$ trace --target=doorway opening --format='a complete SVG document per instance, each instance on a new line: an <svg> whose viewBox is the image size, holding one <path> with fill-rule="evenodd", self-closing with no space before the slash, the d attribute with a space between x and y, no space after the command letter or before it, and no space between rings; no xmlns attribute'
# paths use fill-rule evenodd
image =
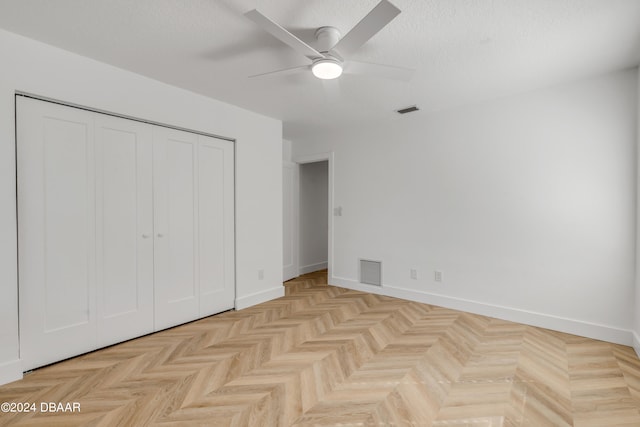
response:
<svg viewBox="0 0 640 427"><path fill-rule="evenodd" d="M283 178L284 248L284 262L283 277L285 281L303 274L328 269L328 277L331 277L332 255L332 240L333 218L331 214L333 210L332 201L332 153L325 153L301 158L295 158L293 162L285 162Z"/></svg>
<svg viewBox="0 0 640 427"><path fill-rule="evenodd" d="M328 264L328 160L301 164L299 168L299 275L326 269Z"/></svg>

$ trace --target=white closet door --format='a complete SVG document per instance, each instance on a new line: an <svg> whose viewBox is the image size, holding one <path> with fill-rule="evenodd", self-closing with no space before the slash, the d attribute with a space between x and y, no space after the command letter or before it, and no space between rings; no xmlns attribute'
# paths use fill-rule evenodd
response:
<svg viewBox="0 0 640 427"><path fill-rule="evenodd" d="M23 368L28 370L128 339L233 308L235 295L234 258L234 150L231 142L109 116L47 102L17 97L17 137L20 339Z"/></svg>
<svg viewBox="0 0 640 427"><path fill-rule="evenodd" d="M96 250L98 346L104 346L153 332L153 207L152 172L152 127L139 122L95 114L96 160L96 206L97 246Z"/></svg>
<svg viewBox="0 0 640 427"><path fill-rule="evenodd" d="M159 330L198 318L199 307L198 222L198 164L197 160L198 148L198 135L165 128L155 127L153 144L154 204L154 220L155 322L155 329Z"/></svg>
<svg viewBox="0 0 640 427"><path fill-rule="evenodd" d="M234 254L234 150L232 142L199 135L198 158L199 244L199 279L200 299L199 316L202 317L233 308L235 299Z"/></svg>
<svg viewBox="0 0 640 427"><path fill-rule="evenodd" d="M96 344L95 299L95 208L93 114L85 111L19 97L17 101L17 154L19 227L19 294L21 359L25 370L40 366L94 349Z"/></svg>

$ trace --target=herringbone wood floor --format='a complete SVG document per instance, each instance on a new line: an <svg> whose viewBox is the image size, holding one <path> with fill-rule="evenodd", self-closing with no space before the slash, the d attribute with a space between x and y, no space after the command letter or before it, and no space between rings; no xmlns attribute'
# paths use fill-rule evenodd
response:
<svg viewBox="0 0 640 427"><path fill-rule="evenodd" d="M476 427L515 426L640 426L640 362L631 348L438 307L327 286L325 272L306 275L286 283L286 297L240 311L221 314L62 362L33 372L20 381L0 387L0 402L80 402L82 412L67 414L0 414L0 425L72 426L77 425L114 426L171 425L274 426L336 425L341 426L471 426Z"/></svg>

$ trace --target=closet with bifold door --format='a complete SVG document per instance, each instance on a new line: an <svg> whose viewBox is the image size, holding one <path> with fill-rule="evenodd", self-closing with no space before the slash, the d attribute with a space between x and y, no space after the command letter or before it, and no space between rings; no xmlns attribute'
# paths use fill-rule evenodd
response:
<svg viewBox="0 0 640 427"><path fill-rule="evenodd" d="M20 353L24 371L106 346L233 308L235 299L234 224L234 141L161 126L17 95L16 100Z"/></svg>

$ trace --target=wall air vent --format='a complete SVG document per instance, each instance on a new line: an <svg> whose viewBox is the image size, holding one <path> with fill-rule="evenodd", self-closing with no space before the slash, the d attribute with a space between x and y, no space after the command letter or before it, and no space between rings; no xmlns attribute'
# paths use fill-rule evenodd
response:
<svg viewBox="0 0 640 427"><path fill-rule="evenodd" d="M377 261L368 260L360 259L360 269L359 267L360 275L360 283L378 286L382 286L381 277L381 262Z"/></svg>
<svg viewBox="0 0 640 427"><path fill-rule="evenodd" d="M415 111L419 111L419 108L415 105L413 106L412 106L396 110L397 113L401 114L405 114L410 113Z"/></svg>

